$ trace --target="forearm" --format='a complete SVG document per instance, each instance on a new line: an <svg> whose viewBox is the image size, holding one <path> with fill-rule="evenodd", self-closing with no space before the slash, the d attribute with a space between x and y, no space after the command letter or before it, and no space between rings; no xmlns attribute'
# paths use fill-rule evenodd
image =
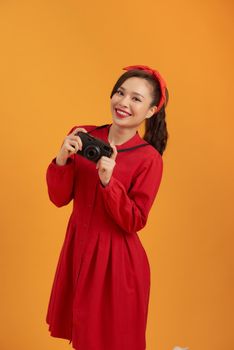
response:
<svg viewBox="0 0 234 350"><path fill-rule="evenodd" d="M148 215L151 207L154 201L159 188L162 176L163 166L162 157L155 157L147 162L135 176L132 182L131 190L127 191L123 183L112 175L111 179L107 185L103 185L100 181L99 187L103 197L104 204L108 213L115 222L124 230L129 233L133 233L142 229L146 224Z"/></svg>
<svg viewBox="0 0 234 350"><path fill-rule="evenodd" d="M119 180L112 176L110 181L105 187L100 183L101 190L104 201L105 206L108 213L117 224L128 233L133 233L140 230L144 227L146 223L147 217L136 204L128 195L124 186Z"/></svg>

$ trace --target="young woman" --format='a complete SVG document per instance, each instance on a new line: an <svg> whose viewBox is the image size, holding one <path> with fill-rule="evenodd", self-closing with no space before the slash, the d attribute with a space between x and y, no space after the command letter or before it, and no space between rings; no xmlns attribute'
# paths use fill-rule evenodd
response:
<svg viewBox="0 0 234 350"><path fill-rule="evenodd" d="M168 92L165 81L157 71L147 66L138 65L123 68L127 71L122 74L116 83L111 94L111 103L112 123L100 126L92 125L81 125L73 127L64 141L57 157L52 160L47 169L47 181L49 197L56 206L61 207L73 200L73 208L57 267L51 292L46 319L51 336L68 339L76 350L146 350L145 335L147 320L150 286L150 268L147 256L137 233L146 225L148 215L154 201L160 185L163 169L162 155L166 147L168 135L165 118L165 108L168 101ZM79 131L83 131L110 144L113 149L111 157L102 156L96 163L76 153L82 149L82 142L80 137L75 134ZM145 121L145 133L143 139L138 132L138 128Z"/></svg>

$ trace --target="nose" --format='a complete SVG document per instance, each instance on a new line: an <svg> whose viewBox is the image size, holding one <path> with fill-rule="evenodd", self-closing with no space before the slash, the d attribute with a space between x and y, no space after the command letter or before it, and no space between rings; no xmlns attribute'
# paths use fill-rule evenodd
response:
<svg viewBox="0 0 234 350"><path fill-rule="evenodd" d="M121 99L119 101L119 105L123 107L128 107L129 101L128 97L126 94L125 96L121 96Z"/></svg>

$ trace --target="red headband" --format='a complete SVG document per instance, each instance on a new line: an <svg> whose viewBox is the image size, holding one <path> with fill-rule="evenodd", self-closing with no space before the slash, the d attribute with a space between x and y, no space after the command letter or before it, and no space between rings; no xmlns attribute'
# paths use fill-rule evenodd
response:
<svg viewBox="0 0 234 350"><path fill-rule="evenodd" d="M166 83L164 79L162 77L159 72L147 66L141 65L136 65L132 66L124 67L123 69L128 71L129 70L143 70L149 73L159 82L161 91L161 98L157 107L157 112L159 111L165 102L166 100L166 96L165 92L166 88Z"/></svg>

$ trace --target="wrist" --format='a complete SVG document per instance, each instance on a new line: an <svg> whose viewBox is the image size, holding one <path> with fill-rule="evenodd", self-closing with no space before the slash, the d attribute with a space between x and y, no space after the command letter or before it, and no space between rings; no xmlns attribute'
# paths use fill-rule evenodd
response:
<svg viewBox="0 0 234 350"><path fill-rule="evenodd" d="M102 187L106 187L109 183L110 182L102 182L101 180L101 183Z"/></svg>
<svg viewBox="0 0 234 350"><path fill-rule="evenodd" d="M113 176L111 176L111 178L107 181L102 182L102 180L100 180L100 182L103 188L108 187L112 184L113 180Z"/></svg>
<svg viewBox="0 0 234 350"><path fill-rule="evenodd" d="M66 158L62 158L58 156L56 158L56 164L60 166L62 166L66 164L67 160Z"/></svg>

